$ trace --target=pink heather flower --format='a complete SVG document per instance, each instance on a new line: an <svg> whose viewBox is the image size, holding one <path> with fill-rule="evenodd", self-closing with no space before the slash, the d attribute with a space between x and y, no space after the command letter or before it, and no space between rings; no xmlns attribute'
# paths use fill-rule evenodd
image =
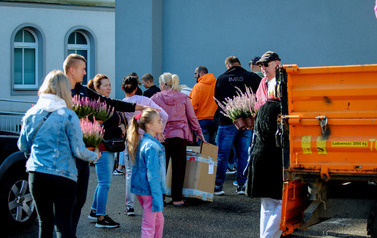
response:
<svg viewBox="0 0 377 238"><path fill-rule="evenodd" d="M89 147L96 147L102 141L104 134L105 131L103 127L96 121L91 122L87 116L86 118L84 118L80 119L80 125L83 135L83 140L86 146Z"/></svg>
<svg viewBox="0 0 377 238"><path fill-rule="evenodd" d="M108 120L112 116L114 112L114 108L110 106L107 105L106 102L101 102L99 98L97 101L93 100L91 100L87 97L81 97L80 95L76 95L72 98L73 106L72 110L73 109L79 117L80 118L86 117L92 115L98 119L104 121Z"/></svg>
<svg viewBox="0 0 377 238"><path fill-rule="evenodd" d="M245 87L245 92L243 92L237 87L236 86L237 94L237 95L232 98L227 97L223 102L221 102L215 98L216 101L221 109L221 113L225 116L233 120L233 121L241 117L255 117L256 113L255 106L255 96L252 91L251 89L246 86Z"/></svg>

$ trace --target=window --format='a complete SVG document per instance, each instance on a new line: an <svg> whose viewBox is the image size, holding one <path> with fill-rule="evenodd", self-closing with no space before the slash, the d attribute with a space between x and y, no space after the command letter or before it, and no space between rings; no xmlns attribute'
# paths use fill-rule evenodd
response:
<svg viewBox="0 0 377 238"><path fill-rule="evenodd" d="M76 30L70 34L68 38L68 42L67 46L68 54L72 54L73 53L81 55L87 60L86 65L86 67L87 75L85 75L83 80L83 84L86 85L88 80L91 76L91 57L90 52L90 40L86 33L85 32L78 30Z"/></svg>
<svg viewBox="0 0 377 238"><path fill-rule="evenodd" d="M21 28L16 34L14 38L14 42L13 69L13 81L14 89L24 89L28 90L33 89L38 89L38 51L38 37L32 29L28 28Z"/></svg>

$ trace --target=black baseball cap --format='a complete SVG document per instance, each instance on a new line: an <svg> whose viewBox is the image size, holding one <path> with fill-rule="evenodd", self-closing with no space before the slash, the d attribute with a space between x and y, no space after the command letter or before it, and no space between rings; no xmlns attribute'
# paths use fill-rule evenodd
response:
<svg viewBox="0 0 377 238"><path fill-rule="evenodd" d="M249 67L252 63L252 65L256 65L257 63L261 58L262 57L256 56L252 58L249 62Z"/></svg>
<svg viewBox="0 0 377 238"><path fill-rule="evenodd" d="M257 64L266 63L277 60L281 61L281 60L278 55L278 54L272 51L267 51L267 52L263 54L261 58L255 63Z"/></svg>

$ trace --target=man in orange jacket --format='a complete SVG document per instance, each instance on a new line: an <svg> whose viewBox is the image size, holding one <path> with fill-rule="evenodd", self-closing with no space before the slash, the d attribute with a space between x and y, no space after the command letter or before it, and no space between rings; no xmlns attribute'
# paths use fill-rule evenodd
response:
<svg viewBox="0 0 377 238"><path fill-rule="evenodd" d="M214 99L214 93L216 82L216 78L212 73L208 73L208 69L204 66L198 66L195 70L195 77L197 80L197 84L195 84L190 94L191 102L193 106L195 113L201 127L204 137L206 141L212 144L216 144L215 140L217 131L217 124L213 120L214 115L218 107Z"/></svg>

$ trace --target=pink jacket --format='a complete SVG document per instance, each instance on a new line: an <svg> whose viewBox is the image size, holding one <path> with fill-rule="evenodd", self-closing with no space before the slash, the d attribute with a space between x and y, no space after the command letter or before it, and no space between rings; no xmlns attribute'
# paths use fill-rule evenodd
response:
<svg viewBox="0 0 377 238"><path fill-rule="evenodd" d="M164 90L158 93L157 93L150 98L165 111L168 115L168 120L164 130L164 134L165 138L170 138L177 137L191 141L193 140L193 135L191 130L196 131L199 136L202 136L202 131L200 127L199 123L195 115L193 107L189 98L186 94L177 91L171 90Z"/></svg>

